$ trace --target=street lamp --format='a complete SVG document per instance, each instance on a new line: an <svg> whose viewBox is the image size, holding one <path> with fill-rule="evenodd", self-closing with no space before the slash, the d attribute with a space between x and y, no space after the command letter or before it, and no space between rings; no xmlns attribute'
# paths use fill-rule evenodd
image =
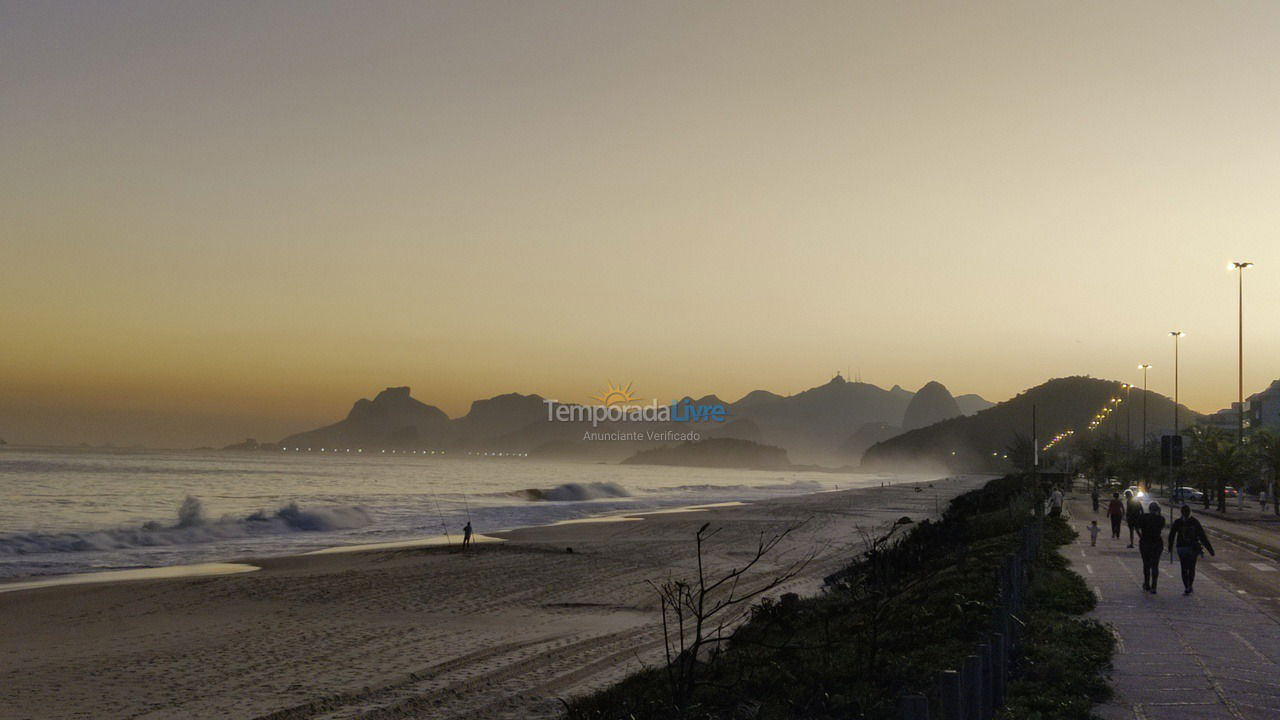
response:
<svg viewBox="0 0 1280 720"><path fill-rule="evenodd" d="M1132 384L1124 383L1123 386L1126 392L1124 402L1126 409L1126 454L1130 452L1132 447L1131 436L1132 422L1131 424L1132 410L1130 402L1129 403L1132 388Z"/></svg>
<svg viewBox="0 0 1280 720"><path fill-rule="evenodd" d="M1145 453L1147 440L1147 379L1148 371L1153 365L1144 363L1137 367L1143 371L1143 410L1142 433L1143 452Z"/></svg>
<svg viewBox="0 0 1280 720"><path fill-rule="evenodd" d="M1239 404L1238 411L1238 445L1243 447L1244 415L1245 411L1243 393L1243 271L1254 264L1250 262L1233 262L1231 268L1237 271L1238 279L1238 400Z"/></svg>
<svg viewBox="0 0 1280 720"><path fill-rule="evenodd" d="M1181 337L1185 336L1185 332L1178 330L1168 333L1174 338L1175 348L1175 374L1174 419L1174 434L1179 436L1180 432L1178 422L1179 384L1179 341Z"/></svg>
<svg viewBox="0 0 1280 720"><path fill-rule="evenodd" d="M1174 429L1173 436L1180 438L1180 433L1178 421L1179 387L1179 339L1186 334L1182 331L1176 330L1169 333L1174 338L1175 350L1175 372L1174 421ZM1171 457L1169 468L1169 490L1172 494L1174 483L1174 468Z"/></svg>

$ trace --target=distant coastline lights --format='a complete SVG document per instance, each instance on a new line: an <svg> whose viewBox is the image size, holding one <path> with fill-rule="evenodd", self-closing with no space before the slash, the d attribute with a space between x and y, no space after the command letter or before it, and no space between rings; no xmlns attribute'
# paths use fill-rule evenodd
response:
<svg viewBox="0 0 1280 720"><path fill-rule="evenodd" d="M291 450L295 452L316 452L328 454L335 453L349 453L353 451L359 454L363 452L363 448L322 448L318 449L297 447L280 447L281 452L287 452ZM464 451L460 453L454 453L473 457L528 457L528 452L506 451ZM446 455L448 451L427 449L417 450L381 449L380 454L421 455Z"/></svg>

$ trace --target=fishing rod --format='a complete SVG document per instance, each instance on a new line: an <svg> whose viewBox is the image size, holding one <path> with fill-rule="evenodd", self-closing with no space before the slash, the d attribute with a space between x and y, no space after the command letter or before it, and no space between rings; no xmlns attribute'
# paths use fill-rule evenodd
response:
<svg viewBox="0 0 1280 720"><path fill-rule="evenodd" d="M431 493L433 501L436 507L438 516L440 520L442 528L446 536L447 545L451 548L451 540L438 500L433 491Z"/></svg>
<svg viewBox="0 0 1280 720"><path fill-rule="evenodd" d="M469 500L467 494L463 492L464 501L464 505L466 509L467 519L469 525L471 521L471 518L469 508Z"/></svg>

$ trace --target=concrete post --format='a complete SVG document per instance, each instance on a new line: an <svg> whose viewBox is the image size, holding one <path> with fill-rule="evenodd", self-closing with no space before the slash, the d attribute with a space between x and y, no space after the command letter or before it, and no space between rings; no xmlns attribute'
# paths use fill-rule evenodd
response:
<svg viewBox="0 0 1280 720"><path fill-rule="evenodd" d="M966 720L979 720L982 705L981 700L981 659L975 655L970 655L964 659L961 673L963 686L962 691Z"/></svg>
<svg viewBox="0 0 1280 720"><path fill-rule="evenodd" d="M949 669L938 674L938 689L940 700L942 720L970 720L965 715L962 694L962 682L961 673Z"/></svg>
<svg viewBox="0 0 1280 720"><path fill-rule="evenodd" d="M978 645L978 656L980 660L979 713L978 720L992 720L994 707L993 696L993 685L992 670L993 664L992 659L991 646L985 642Z"/></svg>
<svg viewBox="0 0 1280 720"><path fill-rule="evenodd" d="M927 697L920 695L904 695L900 697L899 706L902 720L929 720Z"/></svg>
<svg viewBox="0 0 1280 720"><path fill-rule="evenodd" d="M995 632L991 639L993 663L993 707L998 708L1003 706L1004 702L1007 678L1008 649L1006 644L1004 632Z"/></svg>

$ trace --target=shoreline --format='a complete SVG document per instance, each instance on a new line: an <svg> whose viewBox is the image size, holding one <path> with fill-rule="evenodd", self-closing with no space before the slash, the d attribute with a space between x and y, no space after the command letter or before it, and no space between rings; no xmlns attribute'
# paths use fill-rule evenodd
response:
<svg viewBox="0 0 1280 720"><path fill-rule="evenodd" d="M454 542L451 535L438 534L408 537L397 540L329 545L311 550L293 550L279 554L229 555L206 560L168 565L131 565L55 573L0 577L0 594L49 586L128 582L157 578L201 577L228 573L221 566L251 566L257 569L265 561L297 556L374 551L419 547L448 546ZM715 508L842 491L838 485L831 489L811 490L793 495L781 495L760 500L741 500L683 505L657 505L634 510L616 508L576 518L509 527L474 536L475 542L496 542L505 533L564 524L616 522L631 518L639 519L652 514L693 512ZM880 485L853 489L871 489Z"/></svg>
<svg viewBox="0 0 1280 720"><path fill-rule="evenodd" d="M308 718L321 716L550 718L559 714L558 697L580 694L609 684L662 657L658 606L648 583L692 571L691 536L708 519L723 529L705 555L712 572L734 566L763 533L794 525L799 529L759 571L765 574L808 550L818 553L801 577L777 591L811 592L859 551L858 529L886 525L904 514L919 520L933 515L934 505L987 481L984 475L897 485L821 492L684 512L660 512L635 520L624 519L543 525L492 534L505 542L480 543L464 553L454 547L422 546L275 557L252 561L260 570L238 574L47 587L0 594L0 611L13 620L0 629L0 650L10 662L0 672L0 695L17 716Z"/></svg>

